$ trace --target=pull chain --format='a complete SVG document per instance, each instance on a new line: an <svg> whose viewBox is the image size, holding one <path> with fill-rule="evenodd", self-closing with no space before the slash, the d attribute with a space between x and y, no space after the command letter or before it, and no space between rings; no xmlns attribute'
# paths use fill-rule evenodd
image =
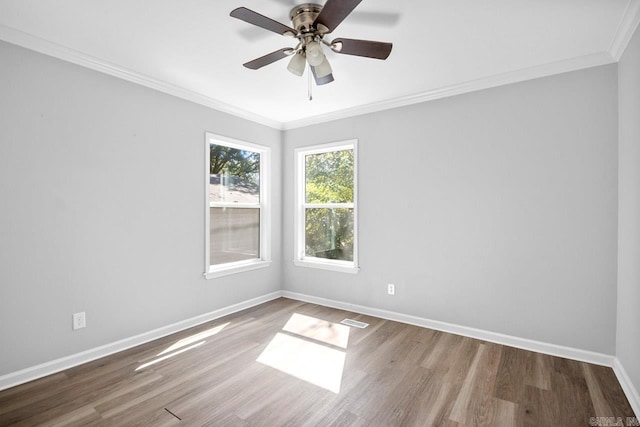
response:
<svg viewBox="0 0 640 427"><path fill-rule="evenodd" d="M312 96L312 82L311 75L312 73L311 66L309 66L308 77L308 97L309 101L312 101L313 97Z"/></svg>

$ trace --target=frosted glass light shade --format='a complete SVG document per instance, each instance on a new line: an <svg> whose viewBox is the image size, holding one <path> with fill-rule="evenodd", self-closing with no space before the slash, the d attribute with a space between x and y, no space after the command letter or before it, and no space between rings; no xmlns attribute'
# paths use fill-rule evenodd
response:
<svg viewBox="0 0 640 427"><path fill-rule="evenodd" d="M319 65L315 67L315 71L316 77L321 78L326 76L332 73L332 69L326 57L324 57L324 59Z"/></svg>
<svg viewBox="0 0 640 427"><path fill-rule="evenodd" d="M293 74L297 76L302 76L304 72L306 65L305 56L299 52L293 55L287 67L288 70Z"/></svg>
<svg viewBox="0 0 640 427"><path fill-rule="evenodd" d="M307 62L312 66L316 66L320 65L323 61L325 57L321 47L318 43L312 41L307 44L305 49Z"/></svg>

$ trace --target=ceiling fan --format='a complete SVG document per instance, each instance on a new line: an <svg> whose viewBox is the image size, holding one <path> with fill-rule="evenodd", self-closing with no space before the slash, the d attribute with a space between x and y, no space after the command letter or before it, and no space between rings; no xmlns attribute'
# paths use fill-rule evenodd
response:
<svg viewBox="0 0 640 427"><path fill-rule="evenodd" d="M334 80L331 67L322 49L322 44L326 45L333 51L337 53L386 60L392 49L392 43L364 40L341 38L333 39L330 43L323 38L335 29L355 8L363 0L327 0L324 6L312 3L307 3L296 6L290 12L292 27L283 24L244 7L235 8L229 15L233 17L273 32L298 39L298 44L293 48L283 48L243 64L247 68L256 70L286 57L292 56L287 68L291 73L301 77L308 63L317 85L327 84Z"/></svg>

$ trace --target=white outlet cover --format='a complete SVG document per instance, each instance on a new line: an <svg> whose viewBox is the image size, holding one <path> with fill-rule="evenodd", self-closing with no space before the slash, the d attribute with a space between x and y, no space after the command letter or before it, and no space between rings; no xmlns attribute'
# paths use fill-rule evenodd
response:
<svg viewBox="0 0 640 427"><path fill-rule="evenodd" d="M81 313L77 313L73 314L73 321L72 326L73 330L81 329L82 328L86 327L86 316L85 312L79 312Z"/></svg>

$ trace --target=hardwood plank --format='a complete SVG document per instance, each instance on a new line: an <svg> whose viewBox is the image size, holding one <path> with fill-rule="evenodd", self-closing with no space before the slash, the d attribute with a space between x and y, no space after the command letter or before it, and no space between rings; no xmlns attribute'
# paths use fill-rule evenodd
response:
<svg viewBox="0 0 640 427"><path fill-rule="evenodd" d="M426 385L407 418L408 425L423 426L436 426L443 425L449 421L448 416L450 412L458 390L453 384L447 381L447 372L435 370L430 380Z"/></svg>
<svg viewBox="0 0 640 427"><path fill-rule="evenodd" d="M585 369L591 370L593 383L590 387L601 390L600 396L605 400L607 406L611 409L612 414L608 416L623 417L630 405L619 384L616 376L612 369L602 366L585 364Z"/></svg>
<svg viewBox="0 0 640 427"><path fill-rule="evenodd" d="M122 425L161 426L183 425L206 426L403 426L537 426L544 425L585 426L591 416L634 417L612 369L526 351L364 315L281 298L54 375L0 392L0 425L34 426L45 425L81 425L104 426ZM344 364L330 367L339 370L340 388L336 393L290 374L287 365L277 369L260 362L260 356L278 334L344 354ZM344 337L331 335L332 324L348 317L370 323L366 329L351 328L344 349ZM303 316L317 318L301 329L294 327L283 328L292 320ZM309 370L319 369L319 365L308 365Z"/></svg>
<svg viewBox="0 0 640 427"><path fill-rule="evenodd" d="M556 373L552 378L551 388L555 395L563 396L561 408L558 420L564 424L574 425L580 423L583 425L589 425L589 414L594 414L593 404L589 394L586 381L583 377L573 377L567 374L561 373Z"/></svg>
<svg viewBox="0 0 640 427"><path fill-rule="evenodd" d="M525 388L525 394L524 401L522 405L522 412L517 417L518 421L517 425L536 427L548 425L554 425L560 419L560 412L559 403L551 390L547 390L527 385ZM568 424L571 425L578 425L576 424Z"/></svg>
<svg viewBox="0 0 640 427"><path fill-rule="evenodd" d="M496 375L500 358L500 347L493 344L480 344L480 345L466 376L451 412L449 419L460 424L479 425L489 425L494 416L493 411L495 408L495 404L490 393L486 393L487 390L492 390L495 386Z"/></svg>
<svg viewBox="0 0 640 427"><path fill-rule="evenodd" d="M371 411L371 425L390 426L401 426L414 424L418 421L413 409L420 396L425 390L433 375L433 372L416 365L413 369L407 369L404 373L402 380L392 389L387 398L382 404L378 405L375 411Z"/></svg>
<svg viewBox="0 0 640 427"><path fill-rule="evenodd" d="M43 396L55 394L59 386L69 379L65 372L61 372L8 389L0 392L0 420L3 420L2 415L11 412L19 411L33 406L35 402L41 401Z"/></svg>
<svg viewBox="0 0 640 427"><path fill-rule="evenodd" d="M514 426L518 425L516 416L518 408L518 405L512 402L500 399L494 398L492 400L495 407L494 414L494 418L486 425L503 426Z"/></svg>
<svg viewBox="0 0 640 427"><path fill-rule="evenodd" d="M527 368L531 363L531 352L511 347L503 347L496 377L493 396L504 401L518 403L523 401L524 395L524 390L527 378ZM540 376L542 372L537 372ZM543 381L538 381L537 385Z"/></svg>
<svg viewBox="0 0 640 427"><path fill-rule="evenodd" d="M527 358L525 384L530 385L545 390L551 390L551 377L554 367L553 358L554 357L538 353L526 352L530 355Z"/></svg>
<svg viewBox="0 0 640 427"><path fill-rule="evenodd" d="M330 427L348 427L365 426L364 420L352 413L347 411L339 412L337 419L330 424L327 425Z"/></svg>
<svg viewBox="0 0 640 427"><path fill-rule="evenodd" d="M481 368L475 376L473 386L471 398L468 406L465 423L467 425L494 425L494 420L497 416L496 411L497 407L496 400L488 391L495 388L496 377L501 357L503 346L487 343L484 357L481 362Z"/></svg>
<svg viewBox="0 0 640 427"><path fill-rule="evenodd" d="M612 410L607 400L603 395L603 391L595 375L590 366L586 364L582 364L582 368L584 373L584 378L586 382L588 390L595 413L593 415L597 417L609 417L615 415Z"/></svg>
<svg viewBox="0 0 640 427"><path fill-rule="evenodd" d="M314 426L321 426L330 425L336 422L341 415L345 413L353 414L358 419L357 424L364 423L366 424L366 420L349 410L354 400L357 400L360 395L360 391L365 390L368 385L370 380L369 375L362 370L354 368L350 369L345 369L342 390L338 395L331 393L325 393L320 396L310 405L301 412L301 418L304 420L303 425ZM326 407L331 407L333 411L326 411Z"/></svg>

